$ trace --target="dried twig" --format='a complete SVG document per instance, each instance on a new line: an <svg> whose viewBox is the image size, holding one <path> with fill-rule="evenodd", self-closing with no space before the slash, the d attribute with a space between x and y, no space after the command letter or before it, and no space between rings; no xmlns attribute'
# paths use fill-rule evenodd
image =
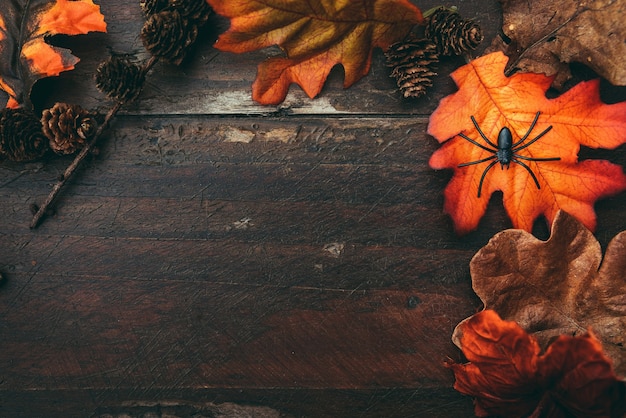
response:
<svg viewBox="0 0 626 418"><path fill-rule="evenodd" d="M98 128L93 136L85 145L66 169L60 179L53 187L50 193L42 205L39 206L29 225L31 229L37 228L44 217L57 197L60 191L65 184L74 173L81 163L94 147L96 143L124 103L118 100L113 107L107 113L103 122ZM158 57L153 56L142 66L142 72L146 75L158 60Z"/></svg>

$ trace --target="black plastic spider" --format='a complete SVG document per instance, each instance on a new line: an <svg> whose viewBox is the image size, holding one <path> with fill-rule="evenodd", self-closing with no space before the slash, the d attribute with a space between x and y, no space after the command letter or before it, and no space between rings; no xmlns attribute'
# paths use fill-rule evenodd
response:
<svg viewBox="0 0 626 418"><path fill-rule="evenodd" d="M478 132L491 148L481 144L462 133L459 133L460 136L471 143L493 154L492 156L475 161L459 164L458 167L473 165L488 161L494 159L485 169L480 179L478 190L478 197L480 199L483 182L488 171L499 162L502 170L506 166L508 170L511 162L516 163L528 171L535 183L538 189L540 189L540 185L537 178L528 165L519 160L519 159L530 161L555 161L560 160L560 157L544 158L535 158L519 155L517 152L528 147L539 139L552 129L552 125L548 127L527 143L521 145L528 137L532 131L541 113L537 112L526 134L518 141L513 143L511 130L505 126L500 130L496 144L486 137L473 116L470 117Z"/></svg>

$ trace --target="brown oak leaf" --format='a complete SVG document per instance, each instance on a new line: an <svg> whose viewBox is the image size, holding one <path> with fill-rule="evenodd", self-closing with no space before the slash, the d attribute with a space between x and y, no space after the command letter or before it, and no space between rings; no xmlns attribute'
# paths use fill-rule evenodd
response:
<svg viewBox="0 0 626 418"><path fill-rule="evenodd" d="M484 303L486 309L495 310L503 319L516 322L537 339L544 349L552 339L563 334L575 335L585 333L590 327L602 343L606 354L613 360L616 372L622 376L626 376L626 231L619 233L609 244L603 260L600 245L591 232L569 214L559 211L554 222L549 240L541 241L528 232L513 229L499 232L471 260L470 269L474 291Z"/></svg>
<svg viewBox="0 0 626 418"><path fill-rule="evenodd" d="M510 58L507 68L507 75L518 69L524 72L544 73L549 76L556 75L553 85L559 89L570 76L568 63L577 62L585 64L614 85L626 85L626 68L623 64L623 58L626 54L626 27L623 23L626 18L626 6L623 0L591 0L582 2L577 0L560 0L556 2L548 2L540 0L519 1L511 0L501 0L503 12L503 33L511 40L508 44L499 38L495 39L491 49L504 51Z"/></svg>
<svg viewBox="0 0 626 418"><path fill-rule="evenodd" d="M52 46L46 42L47 37L60 34L70 35L85 34L92 31L106 32L106 24L98 6L91 0L16 0L3 3L0 9L0 88L9 95L9 107L25 106L30 107L30 92L35 82L41 78L58 75L62 72L73 69L78 60L68 49Z"/></svg>

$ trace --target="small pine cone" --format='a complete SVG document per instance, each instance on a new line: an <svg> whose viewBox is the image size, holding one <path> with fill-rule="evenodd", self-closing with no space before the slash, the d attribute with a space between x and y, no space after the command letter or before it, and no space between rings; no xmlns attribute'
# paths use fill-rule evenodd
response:
<svg viewBox="0 0 626 418"><path fill-rule="evenodd" d="M107 60L101 63L96 70L96 84L99 90L111 98L120 102L130 102L137 98L143 87L145 79L145 74L140 66L132 62L127 58L122 56L114 55Z"/></svg>
<svg viewBox="0 0 626 418"><path fill-rule="evenodd" d="M387 62L387 66L393 68L390 76L395 78L399 89L405 98L417 98L425 94L427 88L432 86L432 78L438 74L433 70L439 60L436 44L427 39L418 39L411 35L404 40L391 45L385 53Z"/></svg>
<svg viewBox="0 0 626 418"><path fill-rule="evenodd" d="M0 155L5 157L10 160L23 162L34 160L43 156L49 148L48 140L42 131L42 127L39 119L31 111L19 108L15 109L6 108L0 111Z"/></svg>
<svg viewBox="0 0 626 418"><path fill-rule="evenodd" d="M150 16L144 25L141 31L141 37L145 48L154 56L162 58L175 65L179 65L184 59L189 48L196 40L198 33L198 25L188 19L183 17L177 10L166 10Z"/></svg>
<svg viewBox="0 0 626 418"><path fill-rule="evenodd" d="M79 106L65 103L57 103L51 108L43 111L41 121L43 131L50 141L50 147L56 154L72 154L82 148L87 140L93 136L96 130L97 126L95 119L90 113Z"/></svg>
<svg viewBox="0 0 626 418"><path fill-rule="evenodd" d="M441 7L435 11L433 13L428 20L425 31L426 37L432 40L437 46L440 55L460 55L476 48L482 42L483 38L481 27L474 20L468 19L463 19L456 11Z"/></svg>

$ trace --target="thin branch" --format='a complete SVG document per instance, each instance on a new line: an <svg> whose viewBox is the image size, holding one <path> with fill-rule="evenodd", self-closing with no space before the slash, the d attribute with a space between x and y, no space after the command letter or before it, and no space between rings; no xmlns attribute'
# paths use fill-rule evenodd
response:
<svg viewBox="0 0 626 418"><path fill-rule="evenodd" d="M56 199L62 188L75 172L81 163L94 147L100 137L125 102L118 101L107 113L103 122L98 128L94 135L85 145L66 169L59 181L54 185L50 193L46 199L36 212L33 217L29 226L33 229L37 228L52 204ZM144 65L141 69L145 76L158 61L158 57L152 56Z"/></svg>

